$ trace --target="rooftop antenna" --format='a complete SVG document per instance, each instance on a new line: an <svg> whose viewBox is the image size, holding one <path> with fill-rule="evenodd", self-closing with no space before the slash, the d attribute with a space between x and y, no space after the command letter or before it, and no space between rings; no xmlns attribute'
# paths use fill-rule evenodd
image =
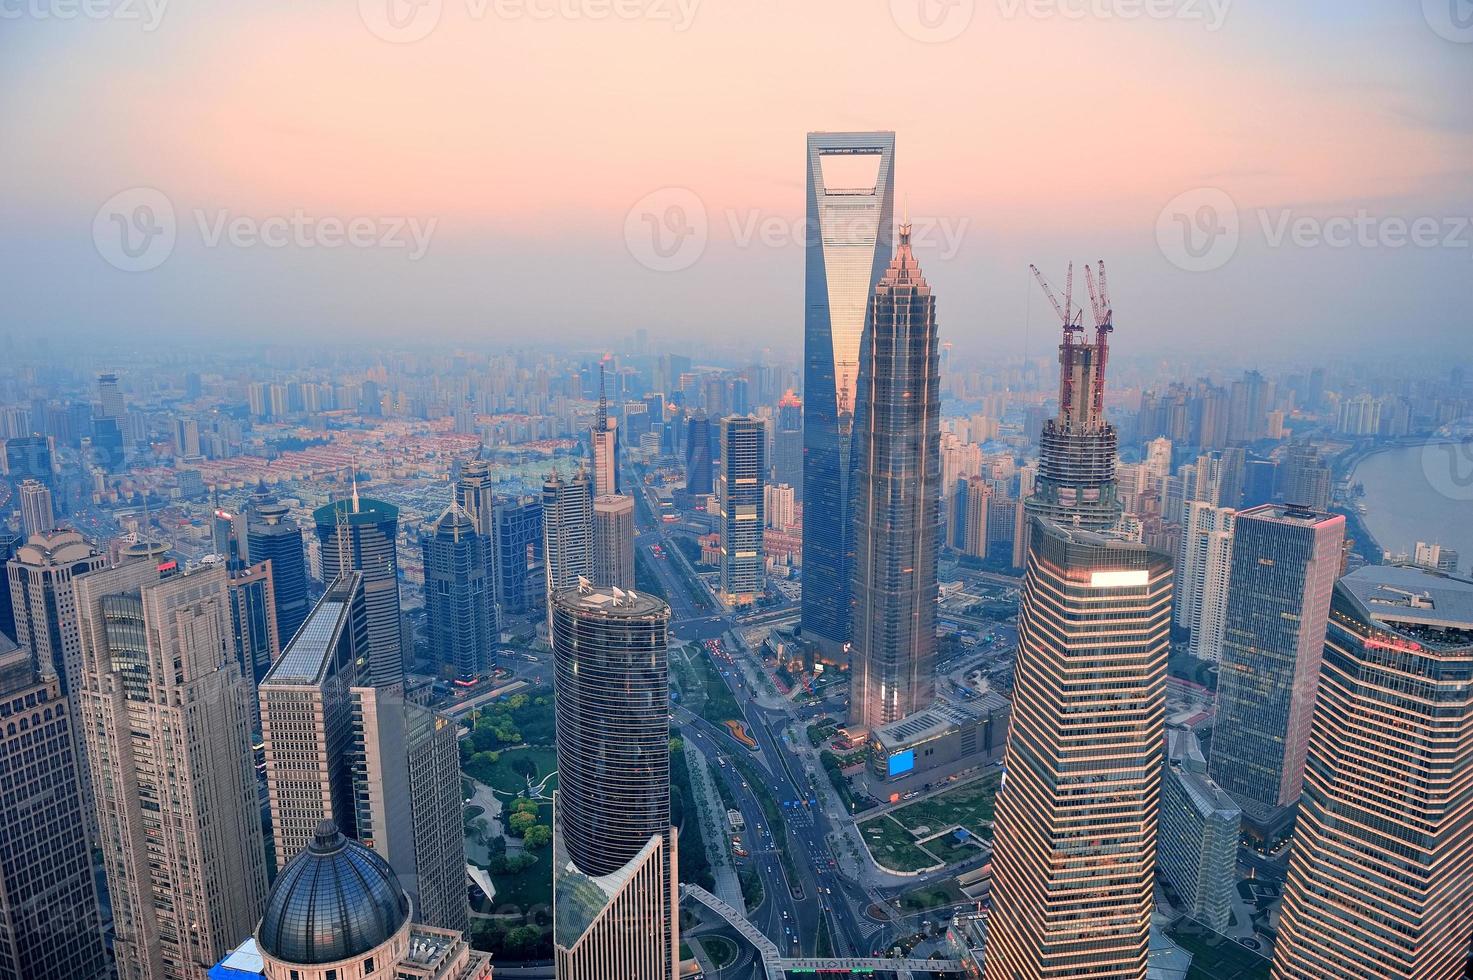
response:
<svg viewBox="0 0 1473 980"><path fill-rule="evenodd" d="M360 499L358 491L357 478L357 468L356 455L353 460L351 481L352 485L351 498L352 513L356 514L360 512Z"/></svg>

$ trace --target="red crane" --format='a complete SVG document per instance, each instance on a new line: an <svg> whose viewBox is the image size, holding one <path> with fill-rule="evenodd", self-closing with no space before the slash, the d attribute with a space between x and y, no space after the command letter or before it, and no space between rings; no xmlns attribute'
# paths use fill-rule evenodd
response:
<svg viewBox="0 0 1473 980"><path fill-rule="evenodd" d="M1061 297L1056 297L1053 290L1039 269L1030 263L1030 268L1062 322L1064 335L1060 350L1062 383L1061 396L1061 409L1067 421L1073 414L1073 380L1076 348L1075 335L1083 332L1082 319L1082 309L1076 309L1072 303L1073 268L1072 261L1067 268L1065 289Z"/></svg>
<svg viewBox="0 0 1473 980"><path fill-rule="evenodd" d="M1103 413L1103 395L1105 368L1108 355L1108 334L1113 331L1113 310L1110 300L1104 263L1101 258L1098 262L1098 291L1093 271L1089 264L1085 266L1086 280L1096 328L1097 367L1095 372L1093 398L1095 415L1099 418Z"/></svg>

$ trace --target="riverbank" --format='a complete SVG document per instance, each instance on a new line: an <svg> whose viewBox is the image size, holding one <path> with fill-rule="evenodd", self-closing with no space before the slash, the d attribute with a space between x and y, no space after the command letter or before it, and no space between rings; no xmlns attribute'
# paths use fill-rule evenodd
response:
<svg viewBox="0 0 1473 980"><path fill-rule="evenodd" d="M1334 472L1337 488L1351 482L1361 485L1362 495L1337 510L1347 516L1347 535L1355 540L1354 549L1372 563L1379 563L1384 553L1411 552L1420 540L1460 552L1462 565L1473 552L1473 536L1466 518L1466 505L1435 484L1425 469L1427 449L1445 440L1424 437L1358 447L1342 454L1335 462ZM1357 503L1365 507L1363 515L1353 510Z"/></svg>

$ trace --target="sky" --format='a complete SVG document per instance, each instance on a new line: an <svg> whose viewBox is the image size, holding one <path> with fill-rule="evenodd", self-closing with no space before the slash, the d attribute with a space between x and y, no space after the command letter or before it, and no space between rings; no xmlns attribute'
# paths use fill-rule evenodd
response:
<svg viewBox="0 0 1473 980"><path fill-rule="evenodd" d="M1062 283L1066 262L1107 261L1120 348L1128 353L1200 351L1228 362L1341 353L1466 357L1473 329L1473 5L1458 0L469 0L0 0L0 332L128 342L350 340L399 347L430 339L487 346L623 338L642 326L658 341L801 350L805 133L811 130L894 129L897 209L908 206L946 340L972 355L1013 354L1053 323L1028 263Z"/></svg>

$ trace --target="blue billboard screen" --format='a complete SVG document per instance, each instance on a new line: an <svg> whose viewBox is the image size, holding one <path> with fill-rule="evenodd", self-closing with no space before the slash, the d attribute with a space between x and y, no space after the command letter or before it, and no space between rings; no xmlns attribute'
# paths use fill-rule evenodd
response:
<svg viewBox="0 0 1473 980"><path fill-rule="evenodd" d="M913 771L915 763L915 754L913 749L891 755L888 761L888 775L892 777Z"/></svg>

